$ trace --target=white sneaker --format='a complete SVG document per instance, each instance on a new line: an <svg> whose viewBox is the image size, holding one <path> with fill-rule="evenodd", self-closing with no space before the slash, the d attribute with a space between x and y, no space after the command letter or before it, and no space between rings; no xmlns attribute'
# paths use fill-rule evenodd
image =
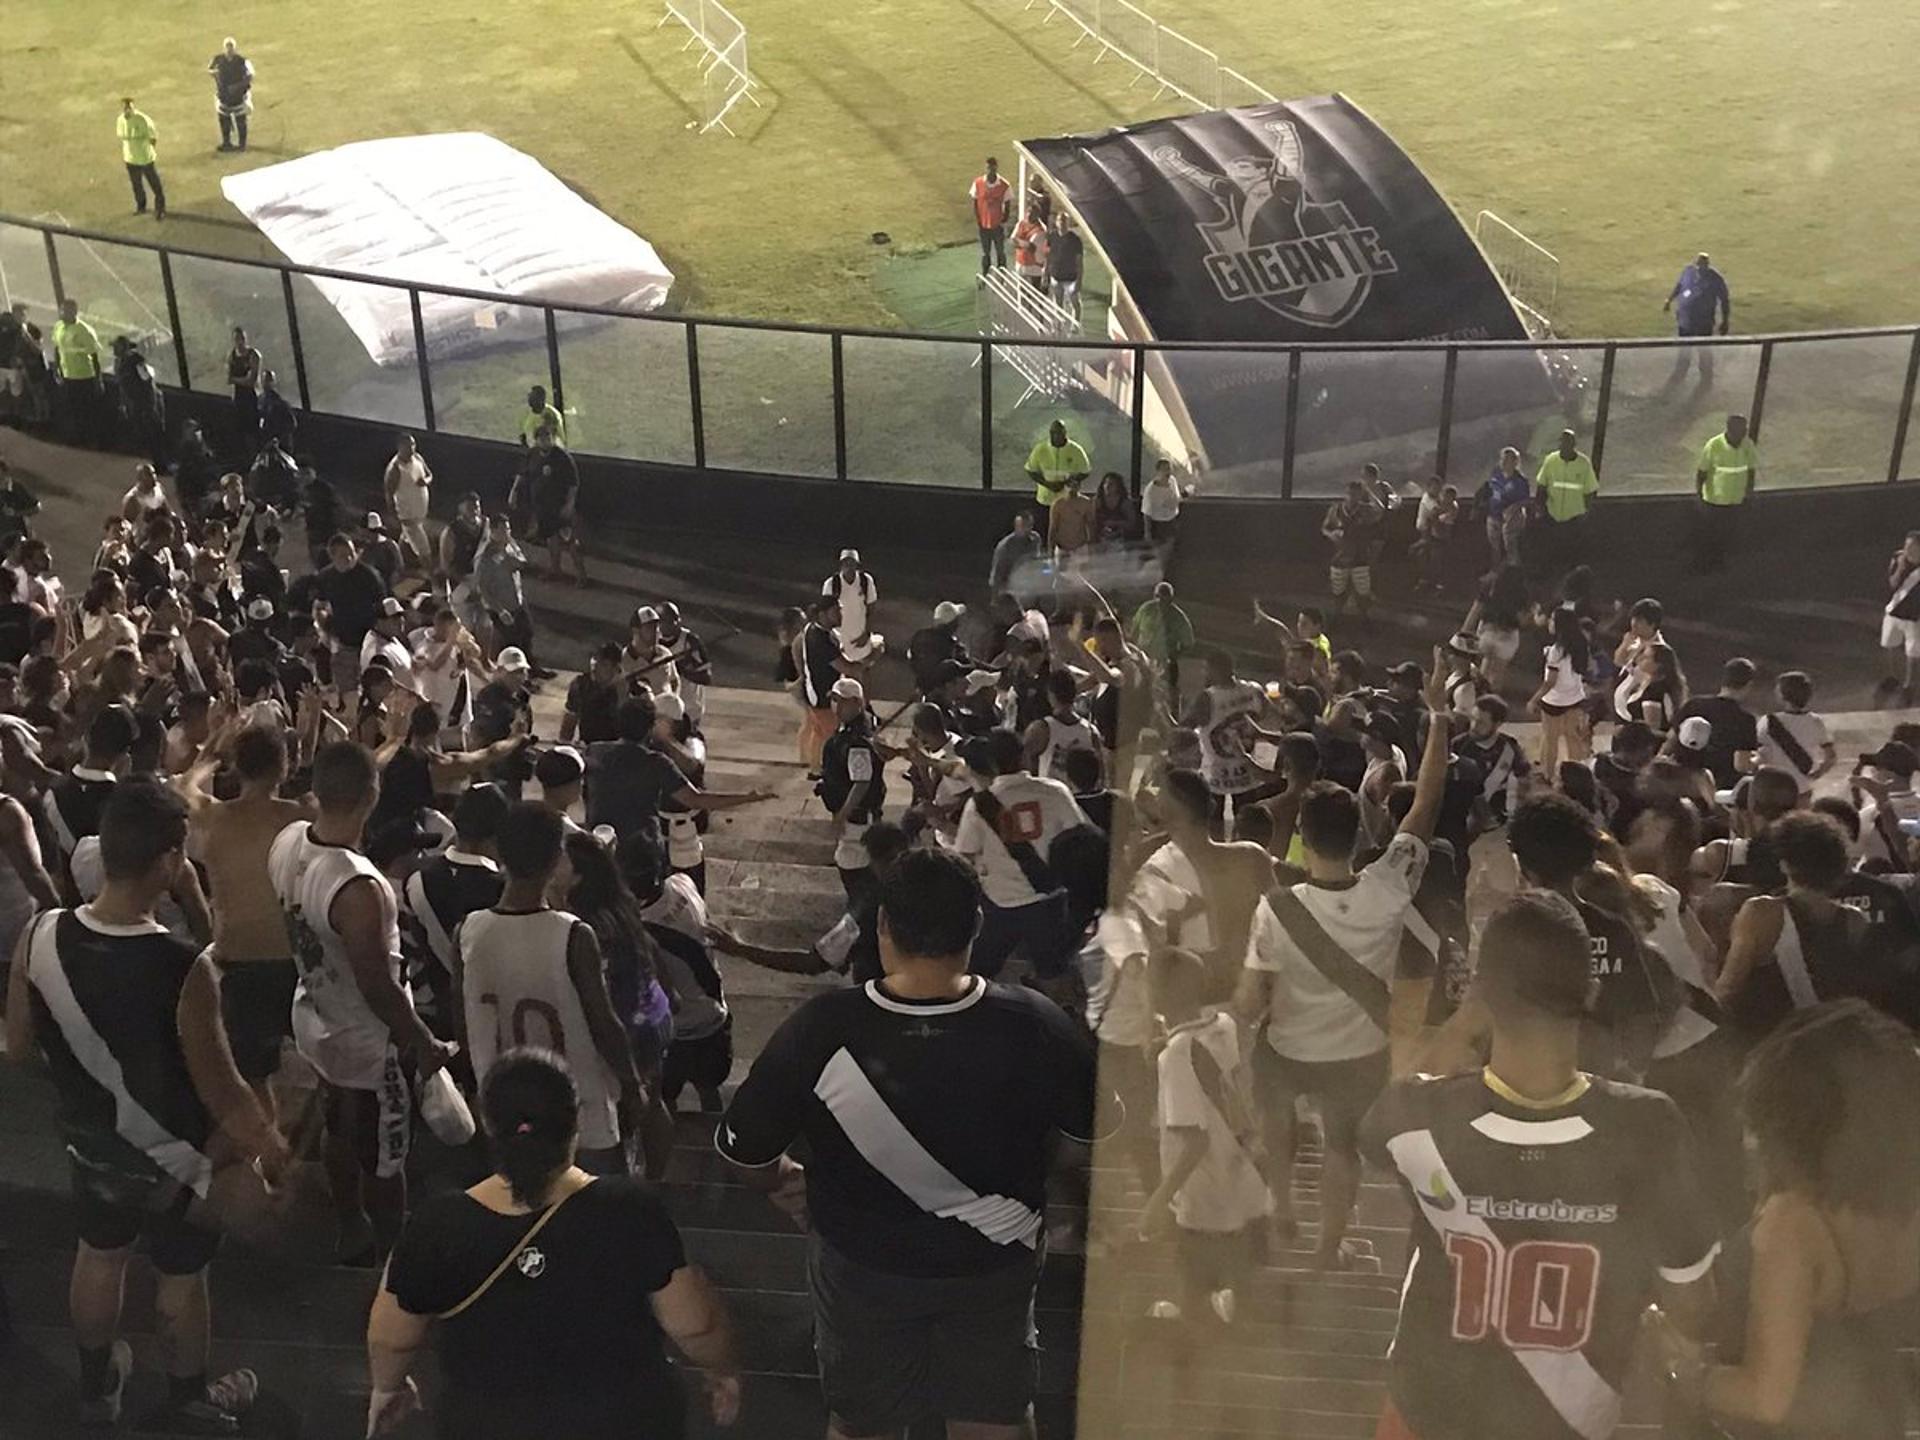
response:
<svg viewBox="0 0 1920 1440"><path fill-rule="evenodd" d="M1150 1319L1177 1321L1183 1318L1181 1307L1175 1302L1168 1300L1159 1300L1151 1304L1148 1313Z"/></svg>
<svg viewBox="0 0 1920 1440"><path fill-rule="evenodd" d="M1229 1287L1211 1293L1209 1297L1210 1307L1218 1319L1224 1324L1230 1324L1234 1321L1237 1305L1235 1292Z"/></svg>
<svg viewBox="0 0 1920 1440"><path fill-rule="evenodd" d="M109 1366L110 1388L99 1396L83 1398L80 1407L80 1424L88 1428L104 1428L116 1425L121 1417L125 1385L134 1363L130 1343L117 1339L111 1346Z"/></svg>

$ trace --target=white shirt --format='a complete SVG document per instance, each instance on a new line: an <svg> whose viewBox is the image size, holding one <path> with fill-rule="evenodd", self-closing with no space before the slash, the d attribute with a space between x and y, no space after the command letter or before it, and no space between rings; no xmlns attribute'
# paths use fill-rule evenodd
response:
<svg viewBox="0 0 1920 1440"><path fill-rule="evenodd" d="M1585 680L1574 667L1571 655L1562 645L1555 643L1545 651L1545 678L1549 683L1548 688L1541 698L1544 704L1563 707L1579 705L1585 698Z"/></svg>
<svg viewBox="0 0 1920 1440"><path fill-rule="evenodd" d="M421 695L435 707L442 719L443 731L464 731L472 718L472 695L476 684L469 676L457 645L438 641L430 627L414 630L408 638L411 647L410 672Z"/></svg>
<svg viewBox="0 0 1920 1440"><path fill-rule="evenodd" d="M844 645L855 645L870 632L870 609L877 601L877 586L870 575L862 571L850 582L837 571L822 584L821 595L837 598L841 611L841 622L837 632Z"/></svg>
<svg viewBox="0 0 1920 1440"><path fill-rule="evenodd" d="M1067 784L1066 759L1071 751L1082 750L1098 753L1099 735L1087 718L1077 715L1070 720L1063 720L1052 713L1043 718L1047 731L1047 741L1040 757L1040 773Z"/></svg>
<svg viewBox="0 0 1920 1440"><path fill-rule="evenodd" d="M660 945L660 954L679 1005L674 1015L674 1032L683 1039L697 1039L718 1031L728 1020L726 1001L708 995L685 960L670 946ZM705 934L709 916L705 903L690 877L678 873L667 876L661 895L642 909L643 919L687 937L712 954Z"/></svg>
<svg viewBox="0 0 1920 1440"><path fill-rule="evenodd" d="M403 640L382 636L378 631L370 629L363 640L360 655L360 668L364 671L376 656L387 663L397 685L407 688L417 688L413 664L413 652Z"/></svg>
<svg viewBox="0 0 1920 1440"><path fill-rule="evenodd" d="M1647 940L1679 981L1705 992L1709 987L1698 955L1688 939L1681 918L1682 897L1677 890L1649 874L1635 875L1633 885L1654 898L1658 904L1660 914ZM1679 1054L1717 1031L1715 1023L1691 1005L1682 1003L1653 1047L1652 1058L1656 1060Z"/></svg>
<svg viewBox="0 0 1920 1440"><path fill-rule="evenodd" d="M1252 680L1236 680L1204 690L1206 709L1199 731L1202 754L1202 771L1210 793L1232 795L1253 787L1257 774L1246 743L1248 730L1241 722L1264 708L1267 695L1261 686Z"/></svg>
<svg viewBox="0 0 1920 1440"><path fill-rule="evenodd" d="M396 454L388 463L386 480L392 494L396 518L404 521L423 521L428 514L432 475L423 457L417 452L404 461Z"/></svg>
<svg viewBox="0 0 1920 1440"><path fill-rule="evenodd" d="M1002 808L1001 829L996 833L979 814L977 802L967 804L957 829L953 847L972 861L980 873L987 901L1003 909L1032 904L1041 898L1006 847L1006 839L1029 842L1043 861L1053 840L1064 831L1089 823L1069 790L1062 782L1022 773L996 777L988 788Z"/></svg>
<svg viewBox="0 0 1920 1440"><path fill-rule="evenodd" d="M1221 1011L1174 1028L1158 1060L1158 1112L1162 1167L1172 1169L1184 1145L1181 1131L1202 1130L1207 1138L1206 1154L1171 1201L1176 1225L1185 1230L1213 1233L1235 1233L1270 1213L1271 1195L1247 1149L1246 1136L1238 1133L1199 1077L1195 1052L1205 1052L1219 1076L1218 1096L1243 1119L1252 1113L1239 1029L1229 1012Z"/></svg>
<svg viewBox="0 0 1920 1440"><path fill-rule="evenodd" d="M1178 485L1170 480L1165 484L1153 479L1142 490L1141 507L1144 518L1160 523L1171 522L1177 518L1181 505L1181 497Z"/></svg>
<svg viewBox="0 0 1920 1440"><path fill-rule="evenodd" d="M1265 898L1256 908L1245 967L1275 975L1266 1038L1277 1054L1299 1061L1322 1062L1355 1059L1375 1054L1387 1047L1388 1037L1342 989L1321 973L1286 934ZM1352 884L1334 888L1305 881L1290 888L1320 925L1354 960L1390 984L1397 966L1401 935L1428 860L1427 844L1404 832L1393 837L1382 856L1358 874Z"/></svg>
<svg viewBox="0 0 1920 1440"><path fill-rule="evenodd" d="M1831 743L1829 732L1822 717L1815 713L1776 711L1764 717L1759 726L1758 765L1780 768L1793 775L1802 796L1813 789L1813 778L1801 771L1775 738L1777 726L1790 734L1816 768L1822 762L1824 747Z"/></svg>
<svg viewBox="0 0 1920 1440"><path fill-rule="evenodd" d="M380 892L385 920L389 971L395 983L406 989L397 923L397 902L388 880L367 857L346 847L313 840L310 822L300 820L283 829L269 848L268 871L286 919L291 948L300 976L293 1004L293 1037L302 1056L331 1084L350 1089L378 1089L384 1078L392 1037L365 999L348 958L346 943L331 921L331 907L346 884L368 878Z"/></svg>
<svg viewBox="0 0 1920 1440"><path fill-rule="evenodd" d="M1156 942L1205 956L1216 944L1197 872L1185 853L1169 841L1156 850L1138 869L1122 902L1103 913L1094 938L1102 953L1099 977L1089 986L1088 1021L1103 1043L1145 1047L1155 1038L1155 1015L1148 983L1147 961Z"/></svg>
<svg viewBox="0 0 1920 1440"><path fill-rule="evenodd" d="M458 927L457 940L464 969L463 990L467 1039L476 1075L484 1076L500 1052L519 1046L537 1046L566 1057L579 1095L580 1144L588 1149L606 1149L620 1144L617 1116L618 1081L595 1046L582 1003L566 962L573 929L582 922L568 912L549 910L512 914L489 909L470 913Z"/></svg>

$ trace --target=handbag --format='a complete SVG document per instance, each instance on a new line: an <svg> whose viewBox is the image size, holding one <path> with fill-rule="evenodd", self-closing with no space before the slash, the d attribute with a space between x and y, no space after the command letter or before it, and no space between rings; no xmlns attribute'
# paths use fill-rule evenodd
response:
<svg viewBox="0 0 1920 1440"><path fill-rule="evenodd" d="M587 1187L583 1185L556 1200L541 1213L523 1234L519 1240L486 1278L458 1304L436 1315L436 1319L444 1321L460 1315L480 1300L518 1260L569 1199Z"/></svg>

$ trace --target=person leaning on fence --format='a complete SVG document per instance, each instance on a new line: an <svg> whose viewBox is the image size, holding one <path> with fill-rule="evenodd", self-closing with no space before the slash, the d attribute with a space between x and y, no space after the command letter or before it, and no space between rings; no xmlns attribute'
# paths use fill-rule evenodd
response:
<svg viewBox="0 0 1920 1440"><path fill-rule="evenodd" d="M242 447L251 454L258 437L260 418L259 394L264 365L260 351L251 345L243 327L235 326L232 331L232 346L226 359L228 382L231 388L235 428Z"/></svg>
<svg viewBox="0 0 1920 1440"><path fill-rule="evenodd" d="M70 442L81 444L99 443L104 394L99 336L88 322L79 318L77 301L68 298L60 303L60 318L53 328L53 343L60 382L60 397L65 433Z"/></svg>
<svg viewBox="0 0 1920 1440"><path fill-rule="evenodd" d="M1006 217L1011 187L998 170L997 158L988 156L984 173L973 178L968 191L976 226L981 255L980 272L983 277L995 265L1004 269L1006 265Z"/></svg>
<svg viewBox="0 0 1920 1440"><path fill-rule="evenodd" d="M214 79L216 95L216 109L221 136L219 151L246 150L248 142L248 123L252 108L251 92L254 76L254 66L238 49L236 40L230 36L223 41L222 50L211 59L207 68Z"/></svg>
<svg viewBox="0 0 1920 1440"><path fill-rule="evenodd" d="M1064 493L1070 480L1084 481L1090 473L1091 463L1086 448L1069 438L1065 423L1056 420L1050 425L1047 436L1036 443L1026 459L1026 474L1034 482L1036 503L1049 507Z"/></svg>
<svg viewBox="0 0 1920 1440"><path fill-rule="evenodd" d="M133 192L136 215L147 211L147 189L151 189L156 220L164 220L167 208L164 187L157 169L157 128L149 116L135 108L133 98L123 98L123 109L116 122L116 133L122 145L123 159Z"/></svg>
<svg viewBox="0 0 1920 1440"><path fill-rule="evenodd" d="M1695 566L1706 574L1723 570L1735 536L1740 512L1751 499L1757 486L1757 448L1744 415L1729 415L1723 432L1710 439L1701 451L1695 479L1701 505L1697 514L1694 551Z"/></svg>
<svg viewBox="0 0 1920 1440"><path fill-rule="evenodd" d="M1703 252L1682 270L1662 309L1676 313L1676 334L1682 339L1713 336L1716 332L1723 337L1729 332L1731 318L1730 291L1722 274L1713 267L1707 254ZM1667 384L1675 384L1685 375L1695 355L1699 358L1699 380L1703 386L1712 383L1714 371L1714 345L1677 346L1674 366Z"/></svg>

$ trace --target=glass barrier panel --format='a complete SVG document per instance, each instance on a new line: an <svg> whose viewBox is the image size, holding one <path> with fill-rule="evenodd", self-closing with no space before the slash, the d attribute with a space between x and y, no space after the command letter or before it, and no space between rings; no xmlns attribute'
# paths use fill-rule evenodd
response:
<svg viewBox="0 0 1920 1440"><path fill-rule="evenodd" d="M1054 420L1063 422L1071 439L1085 447L1092 471L1085 493L1091 495L1101 476L1111 471L1127 477L1131 466L1133 365L1131 346L1077 347L1000 343L993 347L994 490L1038 504L1045 504L1026 475L1028 459L1036 444L1045 439ZM1160 451L1150 442L1144 450L1143 469L1150 469Z"/></svg>
<svg viewBox="0 0 1920 1440"><path fill-rule="evenodd" d="M1445 365L1443 351L1344 351L1309 348L1303 354L1299 392L1294 487L1295 497L1335 498L1366 462L1379 464L1384 479L1410 495L1434 469Z"/></svg>
<svg viewBox="0 0 1920 1440"><path fill-rule="evenodd" d="M1199 495L1281 497L1286 435L1286 401L1290 356L1284 351L1150 351L1146 361L1148 387L1142 419L1149 438L1157 442L1157 451L1173 460L1177 473L1199 480Z"/></svg>
<svg viewBox="0 0 1920 1440"><path fill-rule="evenodd" d="M1749 412L1760 353L1758 344L1665 344L1650 346L1621 346L1617 353L1601 476L1601 494L1692 493L1695 464L1704 442L1723 428L1728 414Z"/></svg>
<svg viewBox="0 0 1920 1440"><path fill-rule="evenodd" d="M1920 478L1920 387L1916 387L1915 396L1910 406L1907 427L1900 465L1899 479Z"/></svg>
<svg viewBox="0 0 1920 1440"><path fill-rule="evenodd" d="M551 388L543 309L537 306L477 300L422 291L421 300L437 429L443 432L519 443L522 418L530 412L525 398L531 385Z"/></svg>
<svg viewBox="0 0 1920 1440"><path fill-rule="evenodd" d="M773 474L831 477L835 472L829 336L823 334L772 331L701 323L697 330L706 461L710 467Z"/></svg>
<svg viewBox="0 0 1920 1440"><path fill-rule="evenodd" d="M50 350L52 324L59 316L42 232L22 226L0 223L0 297L10 309L16 303L26 304L28 319L42 330L44 342Z"/></svg>
<svg viewBox="0 0 1920 1440"><path fill-rule="evenodd" d="M962 342L846 337L842 355L849 478L977 489L981 483L979 346Z"/></svg>
<svg viewBox="0 0 1920 1440"><path fill-rule="evenodd" d="M54 240L64 291L79 304L81 316L99 333L106 365L111 366L111 342L125 334L140 346L161 384L178 384L178 368L168 317L158 252L57 234Z"/></svg>
<svg viewBox="0 0 1920 1440"><path fill-rule="evenodd" d="M232 348L232 328L244 328L249 344L261 352L264 367L276 371L282 394L298 400L280 273L273 268L176 255L172 267L193 390L210 394L229 394L227 360ZM232 439L217 425L210 427L209 437L217 447Z"/></svg>
<svg viewBox="0 0 1920 1440"><path fill-rule="evenodd" d="M1570 427L1578 433L1582 448L1591 451L1604 353L1602 348L1544 348L1461 350L1457 364L1447 478L1468 502L1498 465L1500 450L1509 446L1521 451L1523 471L1530 477L1537 474L1541 460L1557 446L1561 431Z"/></svg>
<svg viewBox="0 0 1920 1440"><path fill-rule="evenodd" d="M690 466L694 460L684 325L647 319L618 319L556 313L564 397L571 444L579 452Z"/></svg>
<svg viewBox="0 0 1920 1440"><path fill-rule="evenodd" d="M1760 430L1760 488L1768 489L1885 482L1911 341L1908 335L1871 337L1839 337L1775 342L1772 354Z"/></svg>
<svg viewBox="0 0 1920 1440"><path fill-rule="evenodd" d="M330 279L317 281L296 275L293 286L312 408L318 412L369 419L411 429L425 428L410 308L405 288ZM282 392L292 394L292 378L283 369L280 378Z"/></svg>

